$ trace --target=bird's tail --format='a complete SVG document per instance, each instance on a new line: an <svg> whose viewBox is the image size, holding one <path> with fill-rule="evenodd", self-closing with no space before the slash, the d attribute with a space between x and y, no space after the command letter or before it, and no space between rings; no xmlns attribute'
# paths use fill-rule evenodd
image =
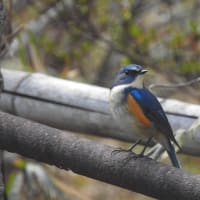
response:
<svg viewBox="0 0 200 200"><path fill-rule="evenodd" d="M181 168L180 164L176 156L176 153L174 147L169 140L169 150L167 150L167 152L172 163L174 167L179 168Z"/></svg>

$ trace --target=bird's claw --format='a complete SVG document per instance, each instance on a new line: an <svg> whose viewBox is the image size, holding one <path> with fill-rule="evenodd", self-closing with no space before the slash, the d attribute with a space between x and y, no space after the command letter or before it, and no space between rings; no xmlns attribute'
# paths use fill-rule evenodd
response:
<svg viewBox="0 0 200 200"><path fill-rule="evenodd" d="M111 155L116 155L118 153L123 153L124 152L131 153L133 152L129 149L126 149L118 148L114 150L111 152Z"/></svg>
<svg viewBox="0 0 200 200"><path fill-rule="evenodd" d="M128 156L127 157L123 159L123 163L125 164L131 160L134 159L134 160L139 158L144 157L144 154L140 154L142 153L138 154L132 153L133 154L128 154Z"/></svg>
<svg viewBox="0 0 200 200"><path fill-rule="evenodd" d="M129 154L126 156L127 157L123 159L123 163L125 164L131 160L131 159L135 159L139 158L144 157L144 154L142 153L137 154L133 153L131 149L129 148L130 149L125 149L120 148L113 150L111 154L112 155L116 155L118 153L123 153L124 152Z"/></svg>

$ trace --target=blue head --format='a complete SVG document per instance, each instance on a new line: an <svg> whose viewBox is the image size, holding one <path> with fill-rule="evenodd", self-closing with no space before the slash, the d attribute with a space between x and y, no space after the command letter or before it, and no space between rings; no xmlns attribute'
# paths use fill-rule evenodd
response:
<svg viewBox="0 0 200 200"><path fill-rule="evenodd" d="M148 70L143 70L143 67L139 65L133 64L131 64L121 68L118 73L116 77L113 82L112 87L125 84L129 84L133 82L137 77L139 75L145 74L147 71Z"/></svg>

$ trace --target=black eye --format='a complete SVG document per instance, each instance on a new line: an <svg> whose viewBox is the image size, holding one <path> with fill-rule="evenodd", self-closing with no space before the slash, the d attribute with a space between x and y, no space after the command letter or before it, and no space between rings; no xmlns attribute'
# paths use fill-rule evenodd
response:
<svg viewBox="0 0 200 200"><path fill-rule="evenodd" d="M134 75L138 74L138 71L131 71L131 74Z"/></svg>
<svg viewBox="0 0 200 200"><path fill-rule="evenodd" d="M125 73L126 75L130 75L134 76L138 74L138 71L134 70L126 70Z"/></svg>
<svg viewBox="0 0 200 200"><path fill-rule="evenodd" d="M129 69L128 71L127 69L125 72L126 75L129 75L130 73Z"/></svg>

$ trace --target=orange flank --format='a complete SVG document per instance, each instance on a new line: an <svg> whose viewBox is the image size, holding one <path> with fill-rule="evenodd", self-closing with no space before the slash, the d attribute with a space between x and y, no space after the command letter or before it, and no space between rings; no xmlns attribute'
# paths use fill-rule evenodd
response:
<svg viewBox="0 0 200 200"><path fill-rule="evenodd" d="M128 108L129 110L139 121L140 122L146 127L150 127L152 124L149 119L145 116L142 110L139 105L129 93L128 98Z"/></svg>

